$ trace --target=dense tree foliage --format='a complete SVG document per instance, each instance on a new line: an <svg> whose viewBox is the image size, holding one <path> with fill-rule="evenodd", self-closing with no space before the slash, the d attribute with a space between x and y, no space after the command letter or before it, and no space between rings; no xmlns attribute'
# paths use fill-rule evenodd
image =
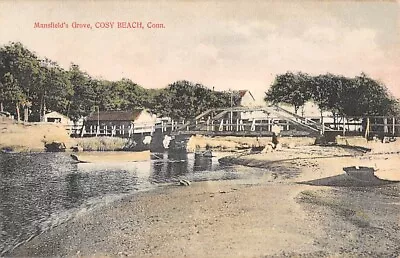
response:
<svg viewBox="0 0 400 258"><path fill-rule="evenodd" d="M154 110L156 113L176 119L185 118L185 119L192 118L211 108L231 107L231 101L233 106L237 105L239 101L239 92L220 92L211 90L200 84L196 84L188 81L178 81L168 85L167 88L160 91L155 95L155 101Z"/></svg>
<svg viewBox="0 0 400 258"><path fill-rule="evenodd" d="M31 52L20 43L11 43L0 48L0 110L12 113L18 120L22 119L21 107L24 111L23 120L40 121L45 113L50 110L60 112L75 120L85 116L96 110L131 110L137 108L146 108L160 115L170 116L175 119L191 118L210 108L221 107L227 107L238 102L238 92L220 92L211 90L202 85L186 81L177 81L162 89L146 89L128 79L122 79L118 81L110 81L93 78L82 70L75 64L71 64L69 70L65 70L56 63L46 58L42 59L38 58L35 53Z"/></svg>
<svg viewBox="0 0 400 258"><path fill-rule="evenodd" d="M15 111L19 121L21 117L20 112L20 107L24 107L24 120L27 120L30 106L32 102L37 96L35 93L34 88L40 78L40 64L39 60L34 53L25 48L19 43L12 43L0 49L0 82L2 87L0 99L2 108L8 108L15 107Z"/></svg>
<svg viewBox="0 0 400 258"><path fill-rule="evenodd" d="M275 103L284 103L288 104L293 105L296 113L300 107L304 105L311 97L309 76L307 74L297 73L299 74L294 74L290 72L285 73L285 74L277 76L274 83L270 89L266 94L266 100Z"/></svg>
<svg viewBox="0 0 400 258"><path fill-rule="evenodd" d="M294 106L296 113L298 109L308 101L313 100L319 107L321 111L331 111L333 115L350 116L368 116L393 115L396 111L398 104L394 98L388 91L385 85L368 77L364 72L359 76L352 78L330 74L312 76L302 73L295 74L288 72L277 76L274 82L270 88L266 93L265 101L276 103L286 103Z"/></svg>

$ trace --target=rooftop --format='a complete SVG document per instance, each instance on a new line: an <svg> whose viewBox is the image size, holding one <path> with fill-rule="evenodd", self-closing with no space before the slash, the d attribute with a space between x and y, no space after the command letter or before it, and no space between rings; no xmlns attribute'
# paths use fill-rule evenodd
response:
<svg viewBox="0 0 400 258"><path fill-rule="evenodd" d="M103 121L135 121L143 110L144 109L136 109L138 110L126 111L100 111L99 113L95 112L91 113L86 119L88 121L98 121L96 120Z"/></svg>

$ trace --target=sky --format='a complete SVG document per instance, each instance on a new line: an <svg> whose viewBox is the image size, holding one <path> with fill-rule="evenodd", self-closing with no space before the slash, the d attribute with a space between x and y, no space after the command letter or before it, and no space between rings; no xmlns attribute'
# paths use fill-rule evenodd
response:
<svg viewBox="0 0 400 258"><path fill-rule="evenodd" d="M61 1L21 1L1 0L0 5L0 46L17 40L41 57L46 57L57 62L67 70L72 62L94 77L110 80L128 78L146 88L160 88L179 80L189 80L217 90L234 90L249 89L257 99L262 99L265 92L273 82L276 75L290 71L301 71L315 75L328 72L348 76L355 76L363 72L384 83L395 96L400 98L400 4L395 1L296 0L278 1L253 1L237 0L207 1L203 0L191 1ZM34 28L35 22L44 23L57 22L69 24L69 28ZM142 22L143 28L116 28L118 22ZM115 22L112 29L95 28L101 22ZM81 24L90 24L92 28L71 28L74 22ZM160 28L147 28L149 22Z"/></svg>

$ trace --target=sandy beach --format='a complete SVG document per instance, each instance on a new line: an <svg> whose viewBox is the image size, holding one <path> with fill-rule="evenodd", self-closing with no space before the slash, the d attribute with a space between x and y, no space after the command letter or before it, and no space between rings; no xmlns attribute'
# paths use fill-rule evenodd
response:
<svg viewBox="0 0 400 258"><path fill-rule="evenodd" d="M188 186L171 185L161 186L155 190L137 193L98 209L77 216L65 223L36 237L13 251L10 256L95 256L206 257L400 257L400 184L379 180L371 184L347 177L342 167L371 165L382 170L394 168L399 162L399 155L393 151L393 145L388 145L390 149L366 153L347 148L306 146L284 149L263 154L256 154L224 159L226 162L266 169L260 174L252 175L250 170L247 179L219 181L196 182Z"/></svg>

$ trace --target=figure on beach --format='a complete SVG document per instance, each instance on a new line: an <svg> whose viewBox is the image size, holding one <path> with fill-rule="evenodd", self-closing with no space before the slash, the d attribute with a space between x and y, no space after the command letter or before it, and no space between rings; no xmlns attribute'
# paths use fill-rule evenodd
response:
<svg viewBox="0 0 400 258"><path fill-rule="evenodd" d="M279 143L278 137L281 131L281 129L277 122L278 121L274 121L271 129L272 133L272 144L273 144L272 148L275 149L276 149L276 148Z"/></svg>
<svg viewBox="0 0 400 258"><path fill-rule="evenodd" d="M276 148L278 144L279 143L278 138L275 132L273 132L272 139L272 144L273 144L272 148L275 149L276 149Z"/></svg>

